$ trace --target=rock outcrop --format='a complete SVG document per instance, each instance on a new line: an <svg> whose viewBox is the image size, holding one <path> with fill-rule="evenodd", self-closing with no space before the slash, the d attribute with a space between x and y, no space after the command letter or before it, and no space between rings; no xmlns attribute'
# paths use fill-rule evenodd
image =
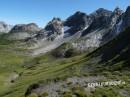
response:
<svg viewBox="0 0 130 97"><path fill-rule="evenodd" d="M11 30L9 34L10 34L9 37L9 39L26 39L26 38L35 36L40 30L40 29L35 23L32 23L28 24L19 24L14 26Z"/></svg>
<svg viewBox="0 0 130 97"><path fill-rule="evenodd" d="M11 30L13 26L5 23L6 22L0 22L0 33L7 33Z"/></svg>

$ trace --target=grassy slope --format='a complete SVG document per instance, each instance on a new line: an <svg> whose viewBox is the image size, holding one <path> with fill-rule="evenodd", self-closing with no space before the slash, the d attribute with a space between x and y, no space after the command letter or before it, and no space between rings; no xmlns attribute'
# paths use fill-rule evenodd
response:
<svg viewBox="0 0 130 97"><path fill-rule="evenodd" d="M78 64L79 61L75 61L81 57L83 56L79 56L77 59L77 57L72 59L66 60L56 60L56 61L52 59L50 60L51 62L48 61L44 63L37 64L35 65L39 65L30 69L26 69L23 74L23 76L18 79L17 80L15 83L10 89L8 87L8 92L5 93L8 94L9 92L9 95L4 96L7 97L17 97L19 94L19 97L22 97L24 94L29 85L30 85L34 83L43 82L47 79L54 79L58 77L59 78L64 78L65 76L72 75L70 76L77 74L78 69L78 67L76 72L76 67L73 72L71 69L72 66ZM45 60L41 60L39 61L43 61Z"/></svg>
<svg viewBox="0 0 130 97"><path fill-rule="evenodd" d="M5 40L2 36L1 38L0 47L0 71L1 69L0 80L1 84L0 91L0 97L23 97L27 89L31 84L39 82L43 82L47 80L45 79L55 79L58 77L63 78L66 76L78 74L78 68L73 65L79 64L78 63L81 61L86 60L82 57L85 55L82 55L67 59L56 59L51 56L48 54L34 58L30 56L31 57L26 56L26 51L25 53L24 48L18 48L16 44L17 44L21 43L19 41L17 42ZM23 73L21 74L23 75L16 79L14 83L12 83L9 81L8 81L12 73L14 73L14 71L18 73ZM74 68L72 71L72 67L74 66ZM79 60L80 59L82 60Z"/></svg>
<svg viewBox="0 0 130 97"><path fill-rule="evenodd" d="M106 75L108 78L127 79L125 80L129 79L127 78L130 74L126 69L124 72L122 66L126 66L125 63L126 61L128 64L129 57L125 53L128 55L129 51L129 45L130 33L129 35L130 29L127 29L126 31L121 34L115 39L111 41L107 44L96 50L92 53L86 56L87 55L81 55L74 57L65 59L56 59L48 54L34 58L28 58L28 57L23 55L23 54L16 53L16 48L12 42L6 41L6 43L0 43L0 53L4 54L0 57L0 67L1 71L0 78L0 82L4 83L8 78L8 75L15 70L19 72L23 72L22 76L17 79L14 83L9 83L5 85L1 85L0 92L0 97L23 97L25 92L29 85L40 82L38 83L46 82L47 79L63 79L68 76L80 75L82 73L78 70L82 69L82 66L91 65L96 66L94 67L99 70L94 71L95 74L101 74L101 70L102 70L102 74ZM101 65L97 65L100 63L91 64L87 61L97 56L100 56L102 53L105 58L104 57L100 64ZM100 88L96 94L96 95L101 92ZM130 90L128 86L124 88ZM120 52L124 52L122 54L118 55ZM106 92L104 88L102 91L104 90L104 94ZM20 66L24 64L24 67ZM117 67L121 65L121 67L117 68ZM116 70L117 71L113 71L111 70ZM1 66L4 65L4 67ZM13 49L11 48L14 47ZM124 60L125 57L125 62ZM112 69L109 68L111 67Z"/></svg>
<svg viewBox="0 0 130 97"><path fill-rule="evenodd" d="M20 42L6 40L4 37L7 35L1 35L0 38L0 87L1 85L0 90L0 94L7 90L10 86L12 86L11 82L10 84L10 79L12 75L14 72L14 71L19 73L20 72L21 72L25 69L23 68L22 68L21 64L23 64L24 60L28 59L26 58L28 57L23 54L22 53L24 53L24 50L19 48L17 48L16 44ZM21 53L17 53L20 52L21 52Z"/></svg>

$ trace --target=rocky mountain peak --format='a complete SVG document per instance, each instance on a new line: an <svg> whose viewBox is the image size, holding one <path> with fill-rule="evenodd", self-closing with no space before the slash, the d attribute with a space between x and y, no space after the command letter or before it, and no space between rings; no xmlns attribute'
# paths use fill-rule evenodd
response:
<svg viewBox="0 0 130 97"><path fill-rule="evenodd" d="M76 11L78 12L75 12L74 16L75 15L79 16L78 15L82 16L80 15L86 16L86 14L80 11Z"/></svg>
<svg viewBox="0 0 130 97"><path fill-rule="evenodd" d="M90 24L91 23L90 20L91 20L89 16L82 12L78 11L77 12L72 15L73 16L68 17L64 24L66 25L64 26L74 27L78 28L82 28Z"/></svg>
<svg viewBox="0 0 130 97"><path fill-rule="evenodd" d="M51 41L55 39L59 36L62 36L62 38L64 33L63 26L63 21L59 18L55 18L55 17L49 22L48 23L45 27L44 29L40 30L38 34L37 33L36 37L38 40L41 39L46 39L51 40Z"/></svg>
<svg viewBox="0 0 130 97"><path fill-rule="evenodd" d="M94 18L104 16L110 16L112 13L113 12L106 9L102 8L100 8L91 14L89 15Z"/></svg>
<svg viewBox="0 0 130 97"><path fill-rule="evenodd" d="M128 21L129 18L130 21L130 6L128 6L124 14L124 19L125 17Z"/></svg>
<svg viewBox="0 0 130 97"><path fill-rule="evenodd" d="M130 6L128 6L126 10L126 13L130 13Z"/></svg>
<svg viewBox="0 0 130 97"><path fill-rule="evenodd" d="M130 6L128 6L125 13L124 17L130 20Z"/></svg>
<svg viewBox="0 0 130 97"><path fill-rule="evenodd" d="M33 23L29 23L31 24L27 24L27 28L32 32L34 31L35 32L39 31L40 29L37 24Z"/></svg>
<svg viewBox="0 0 130 97"><path fill-rule="evenodd" d="M30 23L26 25L28 26L32 27L30 26L34 27L38 27L39 26L35 23Z"/></svg>
<svg viewBox="0 0 130 97"><path fill-rule="evenodd" d="M61 21L61 19L57 17L54 17L51 22L57 21Z"/></svg>
<svg viewBox="0 0 130 97"><path fill-rule="evenodd" d="M88 29L85 30L82 34L82 36L87 35L87 34L93 32L91 31L98 30L103 28L107 28L109 26L110 18L111 14L112 16L112 11L107 10L103 8L100 8L91 14L90 15L92 22L88 28Z"/></svg>
<svg viewBox="0 0 130 97"><path fill-rule="evenodd" d="M34 33L39 31L41 29L38 27L39 26L34 23L30 23L28 24L18 24L14 26L10 32L12 33L23 32L33 32Z"/></svg>
<svg viewBox="0 0 130 97"><path fill-rule="evenodd" d="M60 34L64 31L62 31L63 25L63 23L60 18L53 18L52 21L50 21L44 29L47 31L51 31L49 32L54 33Z"/></svg>
<svg viewBox="0 0 130 97"><path fill-rule="evenodd" d="M122 18L123 22L122 25L122 29L123 31L126 27L130 26L130 6L128 6L123 16L123 20Z"/></svg>
<svg viewBox="0 0 130 97"><path fill-rule="evenodd" d="M120 22L121 17L123 13L123 11L118 7L116 7L113 12L111 16L110 17L109 21L107 22L109 23L108 26L113 27L116 23Z"/></svg>
<svg viewBox="0 0 130 97"><path fill-rule="evenodd" d="M114 11L112 12L117 15L121 15L123 13L123 9L122 11L119 7L116 7Z"/></svg>

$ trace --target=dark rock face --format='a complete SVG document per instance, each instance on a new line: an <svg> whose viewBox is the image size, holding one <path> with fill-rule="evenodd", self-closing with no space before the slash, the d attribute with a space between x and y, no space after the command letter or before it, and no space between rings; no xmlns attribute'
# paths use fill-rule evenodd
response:
<svg viewBox="0 0 130 97"><path fill-rule="evenodd" d="M124 12L118 7L116 7L113 13L116 15L120 15Z"/></svg>
<svg viewBox="0 0 130 97"><path fill-rule="evenodd" d="M67 19L64 24L66 26L73 27L81 29L90 24L91 24L91 18L87 15L86 14L79 11L77 12L73 15L68 18Z"/></svg>
<svg viewBox="0 0 130 97"><path fill-rule="evenodd" d="M122 30L123 30L127 27L130 26L130 6L128 6L125 13L124 13L122 26Z"/></svg>
<svg viewBox="0 0 130 97"><path fill-rule="evenodd" d="M90 15L92 17L93 21L89 28L85 31L84 30L83 36L87 34L96 29L108 28L112 29L108 32L112 32L110 31L113 30L114 26L119 22L119 18L120 18L123 12L120 8L117 7L113 12L111 11L106 10L102 8L99 9ZM108 37L108 33L106 33L107 35ZM114 31L113 33L115 33Z"/></svg>
<svg viewBox="0 0 130 97"><path fill-rule="evenodd" d="M77 12L73 15L68 18L67 19L64 23L64 26L67 26L72 28L67 31L71 34L69 35L72 35L79 31L84 29L86 26L86 28L92 23L92 19L90 18L91 17L82 12L79 11Z"/></svg>
<svg viewBox="0 0 130 97"><path fill-rule="evenodd" d="M112 13L108 20L106 28L107 27L111 29L107 32L109 33L104 34L102 40L103 41L107 41L111 39L115 36L116 36L117 32L120 32L120 25L121 19L123 12L120 8L116 7L118 8L115 8L115 9Z"/></svg>
<svg viewBox="0 0 130 97"><path fill-rule="evenodd" d="M82 37L83 36L91 32L91 31L95 31L94 30L103 28L108 27L108 23L111 15L112 15L112 12L104 9L102 8L99 9L93 13L91 14L90 15L90 16L92 20L92 22L88 28L89 29L87 29L82 33Z"/></svg>
<svg viewBox="0 0 130 97"><path fill-rule="evenodd" d="M35 89L39 88L40 86L40 85L36 83L37 84L33 84L29 86L25 94L25 97L26 97L31 94L31 92Z"/></svg>
<svg viewBox="0 0 130 97"><path fill-rule="evenodd" d="M37 39L41 39L46 38L53 40L58 36L63 34L64 33L63 28L63 23L60 18L53 18L52 21L50 21L44 29L40 30L38 34L36 36Z"/></svg>
<svg viewBox="0 0 130 97"><path fill-rule="evenodd" d="M113 22L111 24L113 23L113 27L114 26L112 30L111 35L119 34L117 33L124 31L129 25L130 27L130 6L125 10L127 11L123 13L123 11L118 8L115 9L115 12L112 19L113 20L117 22Z"/></svg>
<svg viewBox="0 0 130 97"><path fill-rule="evenodd" d="M40 29L35 23L31 23L29 24L19 24L14 26L10 32L12 33L23 32L27 32L34 33L39 31Z"/></svg>
<svg viewBox="0 0 130 97"><path fill-rule="evenodd" d="M100 52L101 54L102 52L102 58L101 62L108 62L108 60L115 59L111 62L109 63L113 63L120 62L123 60L128 60L128 63L127 61L125 62L125 66L129 66L129 64L130 60L129 62L130 54L130 44L129 46L130 42L129 39L130 41L130 32L129 34L130 30L130 27L127 28L127 29L120 33L121 34L117 36L116 39L111 40L110 42L105 45L104 46ZM116 56L119 55L119 57L115 58L115 56Z"/></svg>
<svg viewBox="0 0 130 97"><path fill-rule="evenodd" d="M100 8L94 12L91 14L90 13L91 18L95 19L96 18L103 16L107 16L105 17L110 16L111 16L112 12L112 11L107 10L103 8Z"/></svg>
<svg viewBox="0 0 130 97"><path fill-rule="evenodd" d="M106 16L101 16L96 18L95 18L92 23L86 31L87 32L93 31L94 30L98 28L102 28L106 26L107 26L108 17ZM87 33L86 32L86 34L87 34Z"/></svg>
<svg viewBox="0 0 130 97"><path fill-rule="evenodd" d="M53 33L58 34L60 35L63 31L62 27L63 29L63 23L60 18L53 18L53 20L49 22L45 28L45 30L51 32L48 34L53 34L51 33L55 34Z"/></svg>
<svg viewBox="0 0 130 97"><path fill-rule="evenodd" d="M38 40L42 39L48 36L47 35L47 34L45 30L43 29L41 30L40 30L38 34L35 36L37 39Z"/></svg>
<svg viewBox="0 0 130 97"><path fill-rule="evenodd" d="M123 13L123 11L118 7L116 8L115 9L110 17L109 22L109 26L113 27L116 23L118 23L120 17Z"/></svg>

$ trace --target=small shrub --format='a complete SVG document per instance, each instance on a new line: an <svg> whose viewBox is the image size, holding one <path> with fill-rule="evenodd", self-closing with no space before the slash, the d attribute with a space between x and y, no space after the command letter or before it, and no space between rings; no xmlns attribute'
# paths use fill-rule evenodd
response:
<svg viewBox="0 0 130 97"><path fill-rule="evenodd" d="M60 97L72 97L72 92L64 92L62 96Z"/></svg>
<svg viewBox="0 0 130 97"><path fill-rule="evenodd" d="M44 92L44 94L43 92L41 96L45 97L49 95L47 92Z"/></svg>
<svg viewBox="0 0 130 97"><path fill-rule="evenodd" d="M85 91L76 91L74 94L78 97L88 97Z"/></svg>
<svg viewBox="0 0 130 97"><path fill-rule="evenodd" d="M35 89L39 88L39 84L33 84L29 86L25 94L25 97L31 94L32 90Z"/></svg>
<svg viewBox="0 0 130 97"><path fill-rule="evenodd" d="M35 93L31 93L28 97L37 97L39 96Z"/></svg>
<svg viewBox="0 0 130 97"><path fill-rule="evenodd" d="M73 87L72 90L77 97L88 97L86 93L86 92L83 87L77 86L78 87Z"/></svg>

